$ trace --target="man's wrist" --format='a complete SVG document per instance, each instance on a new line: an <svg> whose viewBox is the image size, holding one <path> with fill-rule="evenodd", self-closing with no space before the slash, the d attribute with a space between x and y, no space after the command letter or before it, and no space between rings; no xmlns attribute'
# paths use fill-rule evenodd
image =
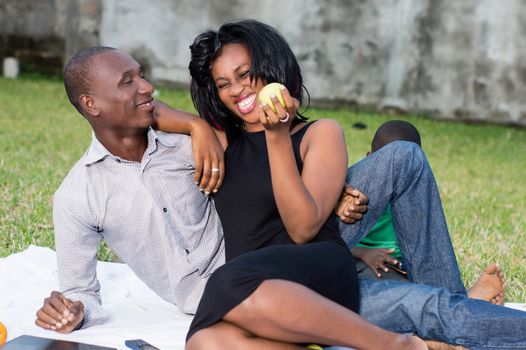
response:
<svg viewBox="0 0 526 350"><path fill-rule="evenodd" d="M73 330L75 330L73 331L77 330L81 329L84 323L84 316L81 321L77 324Z"/></svg>

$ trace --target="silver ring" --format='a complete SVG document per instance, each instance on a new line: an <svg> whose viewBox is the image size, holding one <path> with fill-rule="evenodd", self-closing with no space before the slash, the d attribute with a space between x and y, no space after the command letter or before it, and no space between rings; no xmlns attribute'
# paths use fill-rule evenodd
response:
<svg viewBox="0 0 526 350"><path fill-rule="evenodd" d="M279 120L281 123L285 123L288 122L288 121L290 117L289 113L287 112L285 117L283 118L279 118Z"/></svg>
<svg viewBox="0 0 526 350"><path fill-rule="evenodd" d="M211 172L218 172L221 170L218 168L213 168L212 167Z"/></svg>

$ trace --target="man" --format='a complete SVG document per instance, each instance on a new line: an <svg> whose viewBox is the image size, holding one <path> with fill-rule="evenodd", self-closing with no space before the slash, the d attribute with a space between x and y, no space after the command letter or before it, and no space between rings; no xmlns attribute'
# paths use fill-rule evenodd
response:
<svg viewBox="0 0 526 350"><path fill-rule="evenodd" d="M104 322L105 316L100 306L99 286L96 277L96 253L99 242L104 239L150 288L166 300L176 304L183 312L192 312L197 304L206 279L224 260L224 246L221 227L212 203L205 194L198 191L195 183L189 136L154 132L150 127L154 124L152 98L153 87L143 78L139 64L126 54L111 48L92 48L81 52L72 58L65 70L65 87L71 102L93 127L94 136L90 149L73 168L60 187L54 198L54 220L60 285L63 293L53 292L38 312L36 323L43 328L64 332ZM464 295L428 286L382 281L361 281L362 313L363 317L390 330L403 333L416 332L423 337L461 344L477 349L489 348L486 344L499 344L502 348L515 349L526 348L522 332L526 325L526 314L480 301L467 299ZM429 167L419 151L404 143L396 142L375 153L377 161L396 158L405 168L390 169L406 182L417 174L414 170ZM253 317L265 311L247 304L247 315ZM394 191L407 185L395 181ZM303 310L287 310L282 313L299 313ZM310 311L311 320L314 325L317 319ZM216 167L205 166L213 174Z"/></svg>
<svg viewBox="0 0 526 350"><path fill-rule="evenodd" d="M71 102L93 127L93 141L88 151L72 169L56 193L54 200L54 215L56 246L61 289L68 298L55 292L38 314L37 325L62 332L68 332L83 325L88 326L102 322L108 317L100 307L99 285L96 276L96 254L99 243L103 238L121 259L128 264L145 283L164 299L177 305L184 312L194 312L208 277L217 266L224 264L224 246L221 226L213 205L206 195L198 191L194 175L194 166L189 137L184 135L156 133L150 128L154 122L153 88L144 78L139 64L129 56L114 49L100 47L86 50L75 56L65 68L65 87ZM220 165L216 163L210 171L217 181ZM63 314L61 322L56 321L59 312ZM213 186L202 188L209 192Z"/></svg>

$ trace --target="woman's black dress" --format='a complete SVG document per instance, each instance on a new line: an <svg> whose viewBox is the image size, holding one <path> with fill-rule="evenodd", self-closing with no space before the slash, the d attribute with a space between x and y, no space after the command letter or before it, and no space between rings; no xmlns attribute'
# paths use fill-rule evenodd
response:
<svg viewBox="0 0 526 350"><path fill-rule="evenodd" d="M351 310L358 311L358 289L354 259L339 234L335 215L331 215L313 240L305 244L294 244L287 233L278 211L272 190L270 170L264 131L252 133L247 132L229 145L225 153L225 178L220 190L215 197L215 202L224 230L227 263L214 272L208 282L187 336L187 341L195 332L219 322L223 316L253 293L262 282L269 279L280 279L298 283ZM291 136L296 162L301 173L302 165L300 154L300 143L311 122Z"/></svg>

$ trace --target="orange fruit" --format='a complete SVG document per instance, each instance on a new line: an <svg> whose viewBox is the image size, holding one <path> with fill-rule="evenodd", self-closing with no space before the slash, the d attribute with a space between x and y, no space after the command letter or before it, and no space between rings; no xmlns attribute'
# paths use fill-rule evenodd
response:
<svg viewBox="0 0 526 350"><path fill-rule="evenodd" d="M5 326L1 321L0 323L0 345L4 344L6 340L7 336L7 330Z"/></svg>

